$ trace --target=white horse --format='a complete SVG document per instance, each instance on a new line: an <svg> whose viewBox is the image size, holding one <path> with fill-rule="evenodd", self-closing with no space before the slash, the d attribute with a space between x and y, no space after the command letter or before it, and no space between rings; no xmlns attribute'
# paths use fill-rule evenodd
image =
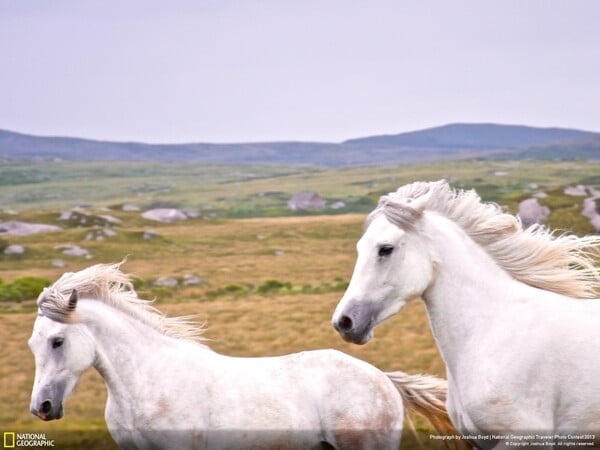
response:
<svg viewBox="0 0 600 450"><path fill-rule="evenodd" d="M35 357L36 371L30 407L32 413L44 420L60 419L63 414L63 403L84 371L92 366L97 369L107 385L108 393L105 416L109 431L120 447L131 449L164 448L281 448L398 449L404 415L403 400L407 408L424 414L444 432L453 430L444 408L446 383L434 377L407 375L401 372L385 374L369 364L334 350L318 350L279 357L239 358L218 355L201 342L200 331L185 318L168 318L137 296L128 277L119 270L119 265L96 265L79 272L65 274L38 297L38 314L29 343Z"/></svg>
<svg viewBox="0 0 600 450"><path fill-rule="evenodd" d="M483 203L474 191L453 191L445 181L431 183L419 182L407 185L381 198L377 208L367 217L365 233L357 244L358 256L351 281L333 316L332 323L345 340L364 345L372 336L374 327L397 312L409 301L419 298L424 300L434 336L447 368L448 388L447 410L454 424L464 435L487 437L473 440L480 448L501 448L512 443L495 436L528 433L565 436L594 433L598 446L600 427L600 300L594 299L600 287L600 271L592 264L600 246L600 236L577 237L572 235L555 236L543 227L534 226L524 230L516 217L503 213L497 205Z"/></svg>

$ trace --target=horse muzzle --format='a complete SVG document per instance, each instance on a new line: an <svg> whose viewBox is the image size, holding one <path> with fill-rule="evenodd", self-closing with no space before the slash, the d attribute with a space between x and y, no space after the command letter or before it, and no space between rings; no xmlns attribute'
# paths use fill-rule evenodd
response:
<svg viewBox="0 0 600 450"><path fill-rule="evenodd" d="M373 336L373 315L368 303L364 302L360 302L353 301L347 307L340 311L335 313L332 320L332 325L338 332L345 341L360 345L366 344Z"/></svg>
<svg viewBox="0 0 600 450"><path fill-rule="evenodd" d="M57 404L53 404L51 400L47 399L42 402L39 406L31 408L31 413L36 416L45 421L56 420L63 418L63 407L62 402Z"/></svg>

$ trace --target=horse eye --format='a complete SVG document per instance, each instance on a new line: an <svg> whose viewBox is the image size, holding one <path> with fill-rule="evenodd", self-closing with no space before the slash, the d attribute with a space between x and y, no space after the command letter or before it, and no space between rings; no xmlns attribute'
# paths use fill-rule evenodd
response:
<svg viewBox="0 0 600 450"><path fill-rule="evenodd" d="M63 345L64 339L61 337L57 337L52 340L52 348L55 349Z"/></svg>
<svg viewBox="0 0 600 450"><path fill-rule="evenodd" d="M381 257L389 256L393 251L394 249L394 247L390 245L383 245L379 247L378 256Z"/></svg>

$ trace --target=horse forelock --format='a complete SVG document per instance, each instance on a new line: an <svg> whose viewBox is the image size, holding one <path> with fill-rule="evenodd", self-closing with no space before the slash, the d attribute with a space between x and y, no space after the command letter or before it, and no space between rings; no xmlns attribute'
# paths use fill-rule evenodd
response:
<svg viewBox="0 0 600 450"><path fill-rule="evenodd" d="M69 305L69 298L73 290L76 290L80 298L99 301L109 305L156 329L167 336L199 342L203 342L202 334L204 329L191 321L191 317L167 317L151 305L152 301L139 298L133 286L130 276L120 271L120 264L98 264L76 272L65 273L52 285L44 290L39 296L37 302L39 315L45 316L62 323L73 323L76 319L78 314Z"/></svg>
<svg viewBox="0 0 600 450"><path fill-rule="evenodd" d="M497 264L517 279L532 286L577 298L596 298L600 290L600 268L593 266L600 252L600 236L579 237L565 234L557 236L543 226L537 225L524 229L519 218L505 212L496 203L484 203L474 190L453 190L445 180L434 182L417 182L400 187L397 191L381 197L377 207L366 219L365 228L377 217L383 214L389 222L406 230L414 230L424 211L433 211L453 221L490 254Z"/></svg>
<svg viewBox="0 0 600 450"><path fill-rule="evenodd" d="M37 299L38 311L38 315L41 316L47 317L52 320L62 323L72 323L76 322L77 316L73 311L69 309L69 304L68 297L59 291L51 287L44 289Z"/></svg>

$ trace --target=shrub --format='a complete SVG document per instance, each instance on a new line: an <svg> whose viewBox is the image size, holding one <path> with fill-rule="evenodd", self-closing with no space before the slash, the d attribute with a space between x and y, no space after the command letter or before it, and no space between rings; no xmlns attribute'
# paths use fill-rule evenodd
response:
<svg viewBox="0 0 600 450"><path fill-rule="evenodd" d="M227 285L224 289L224 292L228 294L234 294L241 293L246 290L243 286L238 285L234 284L229 284L231 285Z"/></svg>
<svg viewBox="0 0 600 450"><path fill-rule="evenodd" d="M291 290L292 286L290 282L283 282L276 280L267 280L256 288L256 292L260 294L265 294L270 293L279 292L283 290Z"/></svg>
<svg viewBox="0 0 600 450"><path fill-rule="evenodd" d="M0 301L18 301L34 299L38 296L45 287L51 284L51 281L45 278L29 276L19 278L11 283L6 283L0 279Z"/></svg>
<svg viewBox="0 0 600 450"><path fill-rule="evenodd" d="M132 276L131 279L133 286L136 291L138 291L146 289L151 289L152 285L151 281L146 280L142 278L136 276Z"/></svg>

